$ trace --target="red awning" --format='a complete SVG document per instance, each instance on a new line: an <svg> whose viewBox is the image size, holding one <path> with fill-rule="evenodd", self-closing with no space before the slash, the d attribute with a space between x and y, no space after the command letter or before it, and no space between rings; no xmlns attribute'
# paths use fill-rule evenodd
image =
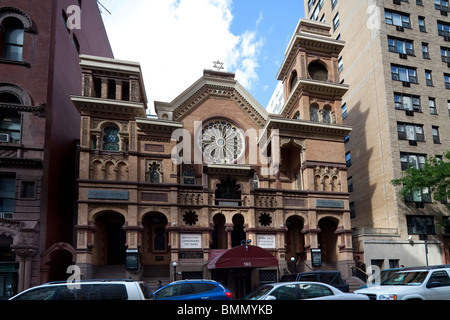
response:
<svg viewBox="0 0 450 320"><path fill-rule="evenodd" d="M257 246L245 245L241 245L225 251L214 257L209 261L208 265L208 269L238 268L250 268L273 267L278 267L278 260L268 251L262 248Z"/></svg>

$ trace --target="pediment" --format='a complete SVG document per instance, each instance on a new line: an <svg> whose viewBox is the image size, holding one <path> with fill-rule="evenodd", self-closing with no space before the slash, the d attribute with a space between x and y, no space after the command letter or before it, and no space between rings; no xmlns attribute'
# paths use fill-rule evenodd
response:
<svg viewBox="0 0 450 320"><path fill-rule="evenodd" d="M158 115L163 112L170 113L170 120L182 122L188 115L209 99L221 99L233 101L238 106L261 128L264 126L268 117L268 113L251 95L239 82L234 79L234 74L209 70L205 70L203 76L175 99L171 103L155 102L155 109Z"/></svg>

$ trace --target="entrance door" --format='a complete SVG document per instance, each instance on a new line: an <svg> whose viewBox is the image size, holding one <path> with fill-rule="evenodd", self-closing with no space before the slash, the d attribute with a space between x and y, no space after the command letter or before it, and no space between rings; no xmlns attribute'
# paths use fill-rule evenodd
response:
<svg viewBox="0 0 450 320"><path fill-rule="evenodd" d="M234 290L235 294L235 298L237 299L241 298L250 293L251 287L251 269L247 268L243 268L245 269L235 269L235 286Z"/></svg>
<svg viewBox="0 0 450 320"><path fill-rule="evenodd" d="M108 242L107 251L107 261L108 265L120 265L125 263L126 247L125 248L126 238L126 232L122 228L124 222L111 221L107 226L107 244Z"/></svg>

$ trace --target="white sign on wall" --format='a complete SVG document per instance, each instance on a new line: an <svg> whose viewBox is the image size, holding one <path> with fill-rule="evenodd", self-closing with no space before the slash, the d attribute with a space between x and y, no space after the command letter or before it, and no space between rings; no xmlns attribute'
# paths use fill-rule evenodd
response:
<svg viewBox="0 0 450 320"><path fill-rule="evenodd" d="M262 248L276 248L276 239L275 235L269 235L263 234L265 235L259 234L257 236L257 246L261 247Z"/></svg>
<svg viewBox="0 0 450 320"><path fill-rule="evenodd" d="M180 234L180 248L183 249L197 249L202 248L201 245L201 234Z"/></svg>

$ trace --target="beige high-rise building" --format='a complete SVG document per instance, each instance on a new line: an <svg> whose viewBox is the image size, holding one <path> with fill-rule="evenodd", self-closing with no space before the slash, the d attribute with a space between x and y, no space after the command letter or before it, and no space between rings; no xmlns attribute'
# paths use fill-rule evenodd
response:
<svg viewBox="0 0 450 320"><path fill-rule="evenodd" d="M332 25L333 38L345 41L346 45L340 54L338 66L341 80L350 86L342 101L343 123L353 129L346 141L346 154L355 257L367 265L377 265L383 269L391 267L449 263L450 228L445 226L449 221L450 212L443 203L434 203L426 189L408 198L398 195L399 189L391 184L392 179L401 178L403 170L410 166L421 168L428 156L441 156L450 149L450 24L448 1L392 0L304 0L306 18L328 23Z"/></svg>

